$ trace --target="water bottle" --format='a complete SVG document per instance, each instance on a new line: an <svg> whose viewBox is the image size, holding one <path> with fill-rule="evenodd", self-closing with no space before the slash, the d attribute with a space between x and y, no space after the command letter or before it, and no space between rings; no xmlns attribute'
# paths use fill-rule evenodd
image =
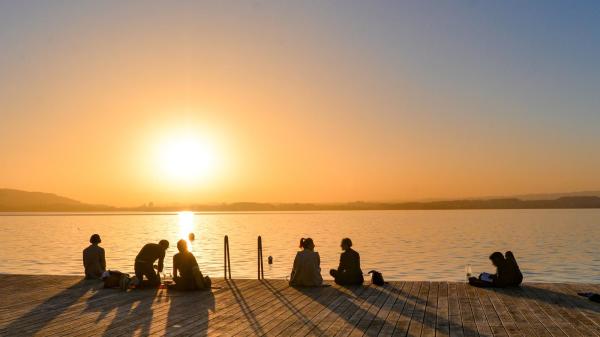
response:
<svg viewBox="0 0 600 337"><path fill-rule="evenodd" d="M470 277L472 276L472 269L470 264L469 264L465 267L467 282L468 282Z"/></svg>

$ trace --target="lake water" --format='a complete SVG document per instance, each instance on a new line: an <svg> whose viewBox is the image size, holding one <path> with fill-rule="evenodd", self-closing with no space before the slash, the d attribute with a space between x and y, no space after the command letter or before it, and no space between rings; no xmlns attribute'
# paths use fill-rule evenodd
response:
<svg viewBox="0 0 600 337"><path fill-rule="evenodd" d="M25 214L0 216L0 273L49 274L82 274L81 253L92 233L100 233L109 268L131 273L135 256L143 244L165 238L172 243L165 262L168 274L171 270L171 258L176 252L175 242L193 232L196 238L191 245L202 270L209 275L223 277L223 237L229 235L233 278L255 278L257 273L257 236L262 235L266 278L283 278L288 275L301 237L311 236L321 257L321 267L324 278L329 279L328 269L338 266L341 238L350 237L361 257L363 271L378 270L389 280L465 280L465 265L471 264L474 272L494 271L487 257L491 252L513 250L527 281L553 281L600 282L600 209L583 210L463 210L441 211L358 211L279 213L227 213L121 214L117 213L90 215L81 214L39 215ZM274 264L267 265L268 255L273 256Z"/></svg>

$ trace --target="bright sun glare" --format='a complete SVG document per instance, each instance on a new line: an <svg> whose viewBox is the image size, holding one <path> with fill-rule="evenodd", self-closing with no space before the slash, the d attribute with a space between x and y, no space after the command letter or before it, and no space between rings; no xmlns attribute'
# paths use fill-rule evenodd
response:
<svg viewBox="0 0 600 337"><path fill-rule="evenodd" d="M189 184L194 183L209 177L215 173L217 160L215 152L210 142L192 134L179 135L165 140L160 146L158 159L161 172L165 177L174 182Z"/></svg>
<svg viewBox="0 0 600 337"><path fill-rule="evenodd" d="M187 242L189 251L192 251L193 245L189 238L189 234L194 232L194 213L185 211L178 213L178 218L179 232L180 238L184 239Z"/></svg>

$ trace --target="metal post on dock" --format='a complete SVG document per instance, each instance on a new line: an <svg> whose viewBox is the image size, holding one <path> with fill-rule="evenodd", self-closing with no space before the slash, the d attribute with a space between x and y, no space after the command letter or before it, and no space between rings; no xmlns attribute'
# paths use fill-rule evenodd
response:
<svg viewBox="0 0 600 337"><path fill-rule="evenodd" d="M262 240L261 236L258 236L258 258L257 262L258 268L258 278L259 280L264 279L264 268L263 263L262 244Z"/></svg>
<svg viewBox="0 0 600 337"><path fill-rule="evenodd" d="M224 240L224 278L227 279L227 278L231 279L231 268L230 259L229 242L228 237L229 236L225 235Z"/></svg>

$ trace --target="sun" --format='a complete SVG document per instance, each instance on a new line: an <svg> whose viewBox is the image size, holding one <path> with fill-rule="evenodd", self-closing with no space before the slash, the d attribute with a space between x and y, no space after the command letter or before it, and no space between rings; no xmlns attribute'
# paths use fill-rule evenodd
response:
<svg viewBox="0 0 600 337"><path fill-rule="evenodd" d="M161 175L173 182L192 184L211 177L215 174L217 163L217 158L214 146L208 139L204 139L201 135L192 133L186 133L168 137L161 142L158 151L158 163Z"/></svg>

